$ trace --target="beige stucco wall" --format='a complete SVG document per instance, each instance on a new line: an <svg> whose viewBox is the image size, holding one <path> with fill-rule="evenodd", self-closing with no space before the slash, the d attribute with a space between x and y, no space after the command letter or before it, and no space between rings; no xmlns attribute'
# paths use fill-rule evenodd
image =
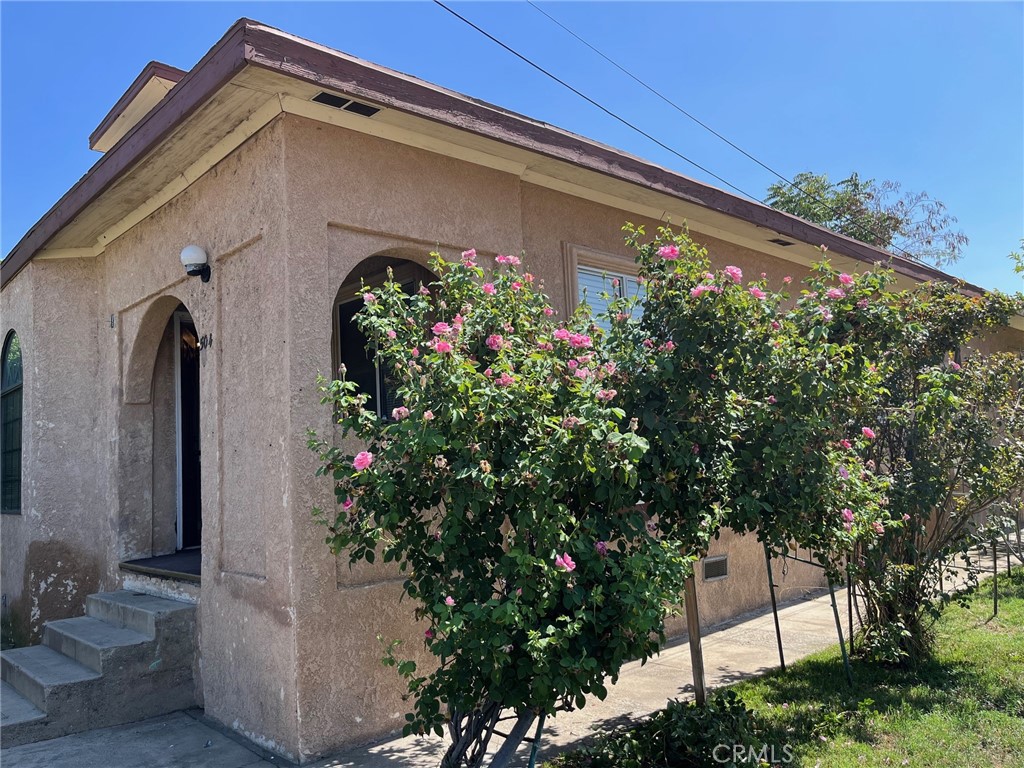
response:
<svg viewBox="0 0 1024 768"><path fill-rule="evenodd" d="M571 244L622 257L625 268L633 261L622 240L621 225L628 219L642 223L630 214L521 182L518 177L298 118L284 121L287 179L289 323L302 332L290 334L292 490L296 569L293 590L296 612L297 683L300 755L309 759L342 746L382 737L399 731L408 705L401 700L402 682L392 669L379 664L384 650L377 637L403 640L403 651L423 663L422 628L411 621L412 604L399 601L401 582L393 568L360 566L351 569L331 556L323 542L324 532L307 514L314 505L329 508L334 504L329 483L312 481L317 459L305 449L302 428L309 424L330 435L329 414L319 404L314 385L315 374L332 370L331 313L338 290L362 260L381 253L425 262L429 251L438 246L453 253L472 246L482 253L525 253L526 266L543 281L556 309L564 313L568 299L564 246ZM712 545L712 554L729 552L730 577L700 585L702 620L706 625L767 604L769 599L763 551L753 537L738 537L727 531ZM793 272L785 265L715 240L712 257L719 263L736 263L755 276L764 270L777 279ZM821 572L793 563L783 580L779 563L775 576L793 598L802 588L822 586ZM677 619L670 628L680 632L686 625Z"/></svg>
<svg viewBox="0 0 1024 768"><path fill-rule="evenodd" d="M383 648L376 637L406 640L405 651L427 663L410 602L398 603L401 583L393 569L363 566L350 569L330 554L309 510L334 503L328 482L315 479L316 457L306 449L306 428L331 433L329 414L320 404L314 377L332 368L332 308L339 288L364 258L383 253L424 262L430 249L525 253L527 265L544 283L557 309L564 311L572 288L565 274L566 243L621 256L625 267L632 263L619 229L626 219L656 227L627 213L525 183L513 175L289 115L275 120L181 194L88 260L34 261L0 293L4 328L17 328L25 349L25 515L2 517L4 593L29 608L35 598L44 619L78 611L87 592L120 586L119 560L167 551L174 511L172 342L166 321L181 302L212 345L201 354L203 557L200 611L201 699L208 715L288 758L304 760L400 730L405 710L400 677L380 664ZM724 532L710 552L730 555L730 577L699 584L702 618L708 624L768 604L764 554L755 539ZM697 234L717 264L738 264L751 278L764 271L774 280L798 272L788 264ZM203 246L212 258L212 281L184 277L177 253L190 242ZM775 575L783 599L822 583L820 573L795 563L785 575L778 563ZM67 594L51 607L37 598ZM67 577L74 587L58 592Z"/></svg>
<svg viewBox="0 0 1024 768"><path fill-rule="evenodd" d="M107 519L102 502L108 492L108 476L96 471L106 453L101 428L106 411L99 374L98 348L104 324L98 307L97 264L72 259L34 262L23 277L2 292L3 335L12 327L21 337L23 353L22 515L2 515L3 563L3 591L12 610L33 639L38 638L42 620L74 615L82 611L86 595L98 589L108 553L96 543L106 541Z"/></svg>

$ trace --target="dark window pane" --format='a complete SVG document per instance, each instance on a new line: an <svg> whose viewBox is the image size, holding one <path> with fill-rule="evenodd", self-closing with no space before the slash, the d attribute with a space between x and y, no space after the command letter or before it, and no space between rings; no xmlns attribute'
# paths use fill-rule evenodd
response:
<svg viewBox="0 0 1024 768"><path fill-rule="evenodd" d="M22 360L20 340L17 334L12 331L8 335L4 345L3 354L2 372L0 372L0 390L5 391L22 383Z"/></svg>

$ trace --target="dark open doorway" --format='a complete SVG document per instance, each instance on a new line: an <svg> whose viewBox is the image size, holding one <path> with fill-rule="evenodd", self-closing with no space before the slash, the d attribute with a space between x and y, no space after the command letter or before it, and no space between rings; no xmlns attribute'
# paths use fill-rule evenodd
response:
<svg viewBox="0 0 1024 768"><path fill-rule="evenodd" d="M200 352L197 331L188 312L181 308L174 315L176 348L176 398L178 489L177 550L196 548L200 546L202 526L201 507L200 392L199 388Z"/></svg>

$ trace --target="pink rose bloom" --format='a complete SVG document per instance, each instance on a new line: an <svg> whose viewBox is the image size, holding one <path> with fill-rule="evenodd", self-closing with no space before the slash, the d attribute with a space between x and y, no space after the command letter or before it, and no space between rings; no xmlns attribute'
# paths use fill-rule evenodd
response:
<svg viewBox="0 0 1024 768"><path fill-rule="evenodd" d="M597 394L598 399L604 402L608 402L612 399L617 395L617 390L613 389L601 389Z"/></svg>
<svg viewBox="0 0 1024 768"><path fill-rule="evenodd" d="M774 404L778 401L774 395L769 395L767 398L767 402L770 404Z"/></svg>
<svg viewBox="0 0 1024 768"><path fill-rule="evenodd" d="M841 513L841 516L844 522L848 523L852 523L854 519L853 512L848 508L844 508Z"/></svg>
<svg viewBox="0 0 1024 768"><path fill-rule="evenodd" d="M397 334L394 330L389 329L386 333L387 337L392 340L396 338Z"/></svg>
<svg viewBox="0 0 1024 768"><path fill-rule="evenodd" d="M484 283L482 287L483 292L488 295L494 295L496 292L495 287L493 283Z"/></svg>
<svg viewBox="0 0 1024 768"><path fill-rule="evenodd" d="M522 289L524 285L521 281L514 281L511 285L512 291L518 291Z"/></svg>
<svg viewBox="0 0 1024 768"><path fill-rule="evenodd" d="M485 377L486 377L490 378L493 374L492 368L488 367L484 372Z"/></svg>
<svg viewBox="0 0 1024 768"><path fill-rule="evenodd" d="M583 334L574 333L570 335L569 340L570 346L577 348L583 348L590 347L592 343L591 337Z"/></svg>
<svg viewBox="0 0 1024 768"><path fill-rule="evenodd" d="M679 250L677 246L673 244L662 246L657 250L657 255L666 260L674 260L678 258L679 254Z"/></svg>
<svg viewBox="0 0 1024 768"><path fill-rule="evenodd" d="M368 292L363 294L362 298L366 304L373 304L376 300L375 294Z"/></svg>
<svg viewBox="0 0 1024 768"><path fill-rule="evenodd" d="M884 533L884 528L881 522L875 521L873 524L873 528L876 534L881 535Z"/></svg>
<svg viewBox="0 0 1024 768"><path fill-rule="evenodd" d="M515 382L515 378L507 372L503 372L500 377L496 380L496 384L503 387L507 387L511 385Z"/></svg>
<svg viewBox="0 0 1024 768"><path fill-rule="evenodd" d="M455 603L454 599L450 596L446 596L445 600L444 601L447 606L451 607L455 605Z"/></svg>
<svg viewBox="0 0 1024 768"><path fill-rule="evenodd" d="M844 479L849 479L849 471L844 467L840 467L838 471L839 475Z"/></svg>
<svg viewBox="0 0 1024 768"><path fill-rule="evenodd" d="M648 338L643 341L643 346L646 348L650 349L654 347L654 343L652 339Z"/></svg>
<svg viewBox="0 0 1024 768"><path fill-rule="evenodd" d="M554 345L550 342L538 342L538 349L546 351L553 351Z"/></svg>
<svg viewBox="0 0 1024 768"><path fill-rule="evenodd" d="M392 414L392 418L395 420L400 420L404 419L408 417L410 413L408 409L404 406L400 406L393 409Z"/></svg>
<svg viewBox="0 0 1024 768"><path fill-rule="evenodd" d="M568 341L570 337L570 334L568 330L563 328L560 328L554 331L553 336L556 340L563 341Z"/></svg>
<svg viewBox="0 0 1024 768"><path fill-rule="evenodd" d="M435 418L433 412L430 410L426 410L423 415L423 419L427 421L433 420Z"/></svg>
<svg viewBox="0 0 1024 768"><path fill-rule="evenodd" d="M574 370L578 367L579 363L576 359L570 359L567 363L567 365L570 370Z"/></svg>
<svg viewBox="0 0 1024 768"><path fill-rule="evenodd" d="M859 309L866 309L869 305L868 299L862 299L857 302L856 307Z"/></svg>
<svg viewBox="0 0 1024 768"><path fill-rule="evenodd" d="M372 463L374 458L373 452L362 451L355 456L353 463L353 467L358 471L363 471L369 467Z"/></svg>
<svg viewBox="0 0 1024 768"><path fill-rule="evenodd" d="M828 322L832 320L833 316L831 312L828 308L820 305L818 309L824 321Z"/></svg>
<svg viewBox="0 0 1024 768"><path fill-rule="evenodd" d="M751 295L757 299L762 300L766 298L767 294L762 290L756 286L752 286L749 290L750 295Z"/></svg>
<svg viewBox="0 0 1024 768"><path fill-rule="evenodd" d="M439 336L447 334L451 332L451 326L444 322L438 322L432 327L432 331L434 335Z"/></svg>
<svg viewBox="0 0 1024 768"><path fill-rule="evenodd" d="M346 498L345 502L342 505L343 510L347 511L353 507L354 503L351 498Z"/></svg>
<svg viewBox="0 0 1024 768"><path fill-rule="evenodd" d="M592 374L589 368L582 367L576 369L574 373L576 377L584 380L590 378Z"/></svg>
<svg viewBox="0 0 1024 768"><path fill-rule="evenodd" d="M603 364L605 371L609 374L615 373L616 368L616 364L614 361L610 361Z"/></svg>
<svg viewBox="0 0 1024 768"><path fill-rule="evenodd" d="M524 280L528 283L533 283L535 278L533 274L526 272L523 276Z"/></svg>
<svg viewBox="0 0 1024 768"><path fill-rule="evenodd" d="M839 441L840 446L844 448L844 449L848 449L852 448L852 443L847 439L843 439Z"/></svg>
<svg viewBox="0 0 1024 768"><path fill-rule="evenodd" d="M772 330L777 330L781 329L781 324L777 321L772 321L771 326Z"/></svg>
<svg viewBox="0 0 1024 768"><path fill-rule="evenodd" d="M954 361L950 361L950 368L955 371L960 371L962 367L961 365Z"/></svg>
<svg viewBox="0 0 1024 768"><path fill-rule="evenodd" d="M854 282L854 278L850 275L846 273L841 273L838 278L841 284L845 286L851 286Z"/></svg>
<svg viewBox="0 0 1024 768"><path fill-rule="evenodd" d="M910 520L911 518L911 516L910 515L905 513L902 517L903 521L906 522Z"/></svg>
<svg viewBox="0 0 1024 768"><path fill-rule="evenodd" d="M862 427L861 431L864 437L871 439L876 439L876 433L869 427Z"/></svg>
<svg viewBox="0 0 1024 768"><path fill-rule="evenodd" d="M595 541L594 548L600 557L605 557L608 553L608 546L606 541Z"/></svg>
<svg viewBox="0 0 1024 768"><path fill-rule="evenodd" d="M561 425L563 429L571 429L577 426L580 422L577 417L569 416L564 419Z"/></svg>
<svg viewBox="0 0 1024 768"><path fill-rule="evenodd" d="M617 288L619 285L619 279L615 277L612 281L612 286Z"/></svg>
<svg viewBox="0 0 1024 768"><path fill-rule="evenodd" d="M428 628L429 629L425 630L424 635L426 639L431 639L435 636L432 630Z"/></svg>
<svg viewBox="0 0 1024 768"><path fill-rule="evenodd" d="M477 253L475 249L472 248L465 251L463 251L461 255L463 259L476 259Z"/></svg>
<svg viewBox="0 0 1024 768"><path fill-rule="evenodd" d="M698 285L691 289L690 293L691 297L698 298L704 293L708 290L706 286L702 285Z"/></svg>
<svg viewBox="0 0 1024 768"><path fill-rule="evenodd" d="M421 285L418 292L421 295L426 296L430 294L430 293L429 289L425 286Z"/></svg>
<svg viewBox="0 0 1024 768"><path fill-rule="evenodd" d="M453 348L449 342L442 340L438 340L435 345L435 351L442 354L448 353L452 352Z"/></svg>
<svg viewBox="0 0 1024 768"><path fill-rule="evenodd" d="M555 560L556 567L567 572L573 571L577 566L567 552L561 555L556 555Z"/></svg>
<svg viewBox="0 0 1024 768"><path fill-rule="evenodd" d="M520 259L517 257L509 255L499 255L495 259L497 263L502 264L506 264L516 266L520 265L521 263Z"/></svg>
<svg viewBox="0 0 1024 768"><path fill-rule="evenodd" d="M723 272L725 276L735 283L740 283L742 280L742 270L738 267L730 265L724 268Z"/></svg>
<svg viewBox="0 0 1024 768"><path fill-rule="evenodd" d="M662 345L662 349L669 352L673 351L676 347L673 341L669 340Z"/></svg>
<svg viewBox="0 0 1024 768"><path fill-rule="evenodd" d="M543 311L545 315L546 316L550 317L554 314L554 310L550 307L545 307Z"/></svg>
<svg viewBox="0 0 1024 768"><path fill-rule="evenodd" d="M833 300L845 298L846 296L845 291L838 287L834 287L829 289L826 293L826 297Z"/></svg>
<svg viewBox="0 0 1024 768"><path fill-rule="evenodd" d="M501 350L504 345L503 336L496 334L489 335L486 340L486 346L492 350L497 351Z"/></svg>
<svg viewBox="0 0 1024 768"><path fill-rule="evenodd" d="M420 352L418 348L414 347L411 351L411 356L415 358L419 356Z"/></svg>
<svg viewBox="0 0 1024 768"><path fill-rule="evenodd" d="M790 276L785 276L783 279L783 283L789 285L792 281L792 277Z"/></svg>

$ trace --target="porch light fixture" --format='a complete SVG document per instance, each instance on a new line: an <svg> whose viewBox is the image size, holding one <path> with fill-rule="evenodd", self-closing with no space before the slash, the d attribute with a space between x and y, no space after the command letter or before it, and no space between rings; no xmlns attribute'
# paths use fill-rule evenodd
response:
<svg viewBox="0 0 1024 768"><path fill-rule="evenodd" d="M204 283L209 282L211 275L211 269L208 263L208 256L204 249L195 245L188 245L181 251L180 258L182 264L185 268L188 276L199 276Z"/></svg>

